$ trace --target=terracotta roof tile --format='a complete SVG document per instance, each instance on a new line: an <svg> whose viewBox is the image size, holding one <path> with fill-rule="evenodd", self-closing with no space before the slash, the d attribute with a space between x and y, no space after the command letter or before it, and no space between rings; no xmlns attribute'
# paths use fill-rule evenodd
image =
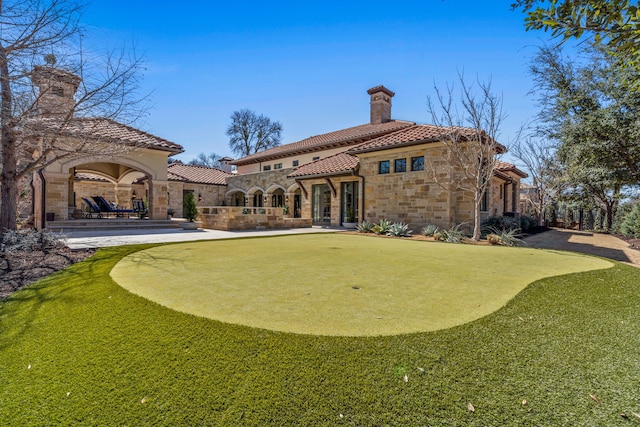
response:
<svg viewBox="0 0 640 427"><path fill-rule="evenodd" d="M361 153L382 150L397 146L410 145L427 142L434 142L442 139L450 135L452 131L458 132L462 138L472 138L475 134L474 129L462 127L444 127L432 125L421 125L412 126L361 144L348 151L351 153Z"/></svg>
<svg viewBox="0 0 640 427"><path fill-rule="evenodd" d="M122 124L106 118L75 118L66 123L54 118L44 118L35 120L28 124L29 130L37 132L50 130L58 133L63 136L67 136L81 138L89 138L95 140L119 142L129 145L168 151L174 154L180 153L184 151L182 146L127 125Z"/></svg>
<svg viewBox="0 0 640 427"><path fill-rule="evenodd" d="M525 179L529 175L525 172L520 170L513 164L498 160L499 161L496 161L495 169L500 172L507 172L511 171Z"/></svg>
<svg viewBox="0 0 640 427"><path fill-rule="evenodd" d="M416 124L412 122L392 120L388 122L380 124L366 124L310 137L300 141L276 147L230 162L231 164L242 165L289 156L299 153L307 153L342 146L346 147L390 133Z"/></svg>
<svg viewBox="0 0 640 427"><path fill-rule="evenodd" d="M287 176L290 178L313 177L321 176L338 175L352 172L354 170L358 167L359 162L359 158L343 152L300 166Z"/></svg>
<svg viewBox="0 0 640 427"><path fill-rule="evenodd" d="M226 178L234 175L216 168L211 168L203 166L190 165L179 163L171 163L168 167L168 179L171 181L178 181L196 183L205 184L226 185Z"/></svg>

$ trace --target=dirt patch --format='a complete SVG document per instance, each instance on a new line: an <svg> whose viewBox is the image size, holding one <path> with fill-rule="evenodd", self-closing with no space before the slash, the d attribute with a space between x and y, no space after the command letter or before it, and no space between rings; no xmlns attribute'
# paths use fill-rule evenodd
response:
<svg viewBox="0 0 640 427"><path fill-rule="evenodd" d="M67 246L62 248L45 251L14 251L10 253L0 253L0 301L4 299L12 293L34 282L55 272L63 269L77 262L84 260L95 253L95 249L88 249L75 251L71 251Z"/></svg>

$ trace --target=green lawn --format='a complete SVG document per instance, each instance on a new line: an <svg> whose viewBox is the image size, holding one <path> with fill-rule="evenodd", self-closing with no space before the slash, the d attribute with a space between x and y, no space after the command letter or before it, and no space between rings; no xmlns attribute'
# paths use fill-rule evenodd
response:
<svg viewBox="0 0 640 427"><path fill-rule="evenodd" d="M100 250L94 257L19 292L0 304L0 425L130 425L134 426L179 425L313 425L401 425L489 425L573 426L578 425L637 425L640 421L633 413L640 413L638 337L640 333L640 270L619 263L610 268L543 279L530 285L498 311L464 325L440 331L378 337L343 337L293 334L224 323L175 311L137 296L117 285L108 274L121 258L150 246L132 246ZM431 246L435 255L449 245L403 241L407 244ZM211 268L224 269L211 257ZM165 274L161 270L149 279L157 280ZM465 267L468 259L460 259L458 269ZM253 256L259 266L262 254ZM183 276L174 279L185 284Z"/></svg>
<svg viewBox="0 0 640 427"><path fill-rule="evenodd" d="M349 336L382 335L431 331L459 325L482 317L502 307L530 283L541 278L582 271L613 267L613 262L577 254L502 247L487 247L389 239L358 235L316 234L256 239L238 239L159 246L127 256L114 267L110 275L117 283L134 293L173 309L221 321L286 332Z"/></svg>

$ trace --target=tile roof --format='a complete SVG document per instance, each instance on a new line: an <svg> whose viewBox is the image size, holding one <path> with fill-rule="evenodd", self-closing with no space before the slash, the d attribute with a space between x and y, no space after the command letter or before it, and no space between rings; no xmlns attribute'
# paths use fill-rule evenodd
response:
<svg viewBox="0 0 640 427"><path fill-rule="evenodd" d="M173 154L177 154L184 151L182 146L127 125L122 124L107 118L76 118L72 119L66 123L58 119L52 118L41 118L32 121L25 126L32 132L43 132L52 131L62 136L66 136L80 138L87 138L98 141L112 141L115 143L124 143L131 146L150 148L171 152Z"/></svg>
<svg viewBox="0 0 640 427"><path fill-rule="evenodd" d="M98 175L90 173L81 172L77 172L74 176L74 179L79 180L88 181L92 181L109 182L106 179Z"/></svg>
<svg viewBox="0 0 640 427"><path fill-rule="evenodd" d="M518 175L523 178L529 177L527 176L529 175L525 172L520 170L513 164L497 160L496 162L495 169L500 172L512 172Z"/></svg>
<svg viewBox="0 0 640 427"><path fill-rule="evenodd" d="M343 152L300 166L287 176L290 178L312 177L338 175L352 172L359 166L359 158Z"/></svg>
<svg viewBox="0 0 640 427"><path fill-rule="evenodd" d="M216 168L212 168L204 166L191 165L175 162L168 165L168 179L171 181L180 181L185 182L205 184L226 185L226 178L234 175Z"/></svg>
<svg viewBox="0 0 640 427"><path fill-rule="evenodd" d="M312 152L332 148L345 147L359 143L414 125L414 122L392 120L388 122L380 124L366 124L327 133L310 137L300 141L275 147L234 161L229 163L236 165L242 165L280 158L292 155Z"/></svg>
<svg viewBox="0 0 640 427"><path fill-rule="evenodd" d="M360 153L383 150L400 146L420 144L426 142L435 142L447 137L453 132L458 132L462 139L474 138L475 134L475 130L471 128L461 127L446 127L431 125L421 124L412 126L361 144L349 150L349 153Z"/></svg>

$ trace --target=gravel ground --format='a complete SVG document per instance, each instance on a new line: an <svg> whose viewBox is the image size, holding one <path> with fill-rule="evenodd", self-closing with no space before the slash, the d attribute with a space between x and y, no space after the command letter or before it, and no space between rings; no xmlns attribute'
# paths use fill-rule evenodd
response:
<svg viewBox="0 0 640 427"><path fill-rule="evenodd" d="M563 250L571 251L599 256L623 262L640 268L640 239L628 239L624 240L614 235L575 230L554 228L542 233L532 235L524 239L525 243L530 247Z"/></svg>

